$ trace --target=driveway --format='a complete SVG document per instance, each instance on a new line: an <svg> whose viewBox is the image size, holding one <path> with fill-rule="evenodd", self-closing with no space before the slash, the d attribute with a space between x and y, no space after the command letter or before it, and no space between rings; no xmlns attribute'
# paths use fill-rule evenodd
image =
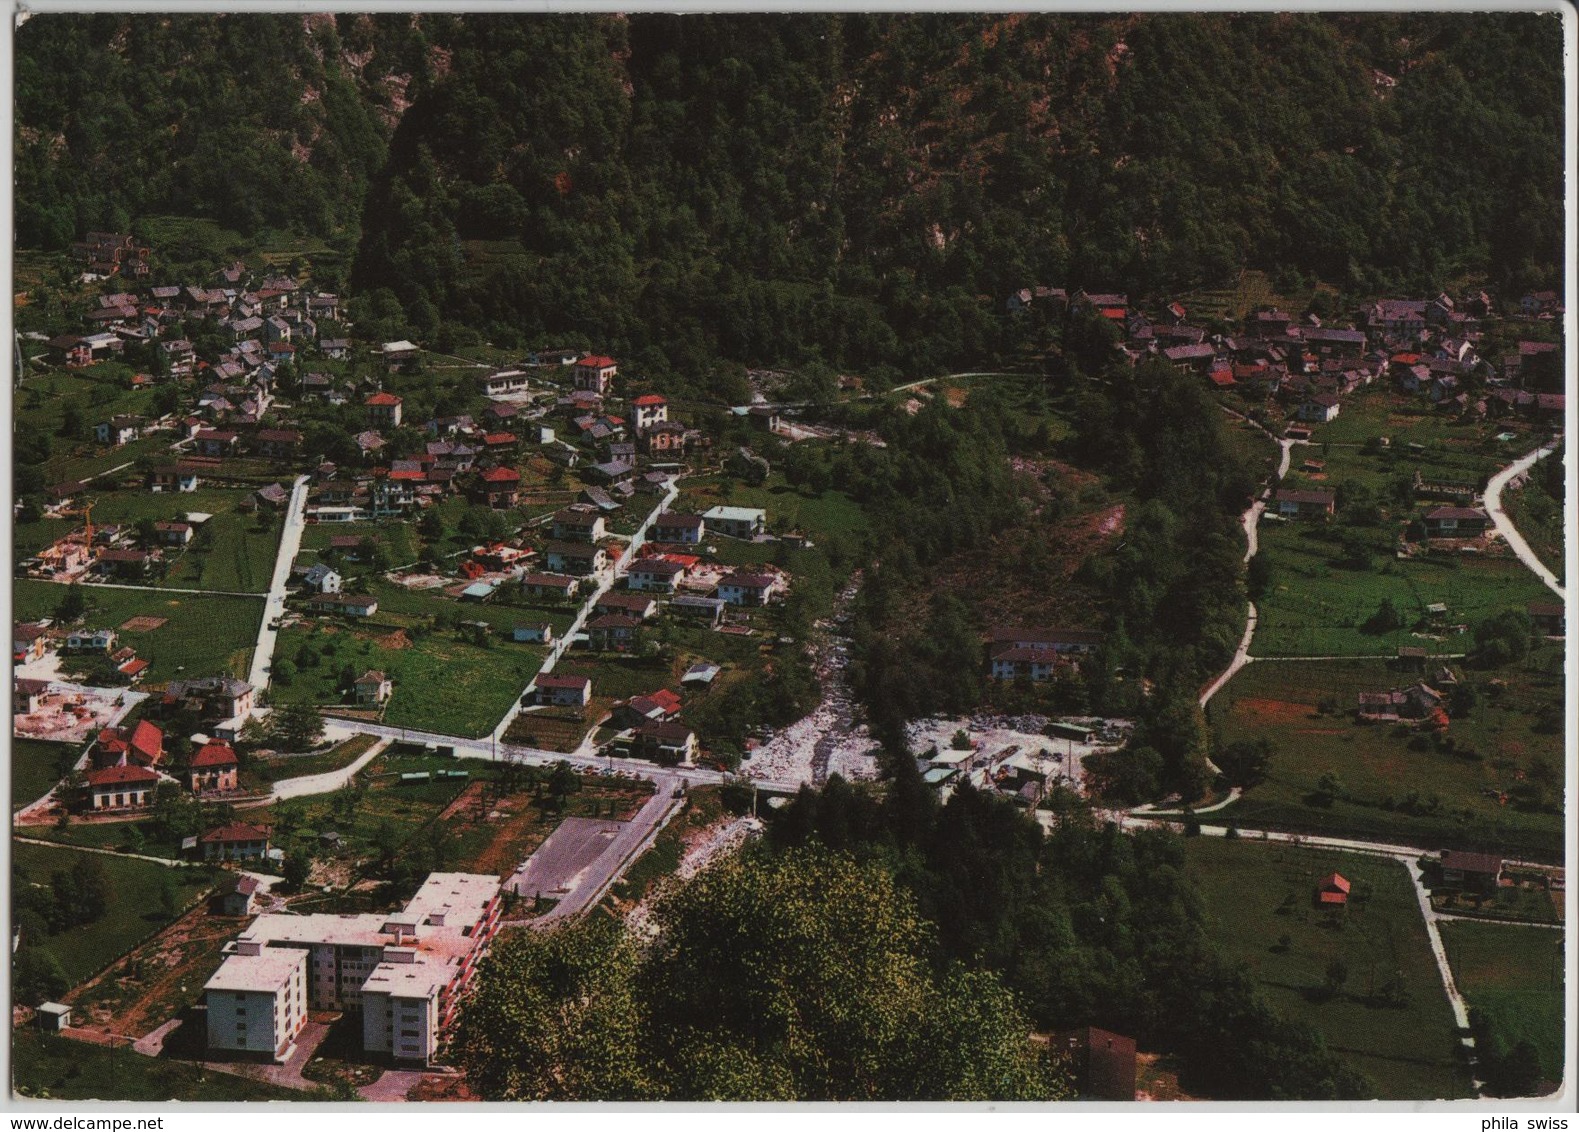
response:
<svg viewBox="0 0 1579 1132"><path fill-rule="evenodd" d="M385 736L377 742L348 766L331 772L282 780L273 784L272 797L276 800L331 792L340 788L365 766L386 750L393 740Z"/></svg>

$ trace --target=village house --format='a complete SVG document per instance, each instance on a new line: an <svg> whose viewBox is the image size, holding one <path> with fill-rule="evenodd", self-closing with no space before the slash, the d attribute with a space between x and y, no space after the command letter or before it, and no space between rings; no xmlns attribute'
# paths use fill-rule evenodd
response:
<svg viewBox="0 0 1579 1132"><path fill-rule="evenodd" d="M590 702L592 686L589 677L545 674L535 678L532 685L535 703L542 705L584 707Z"/></svg>
<svg viewBox="0 0 1579 1132"><path fill-rule="evenodd" d="M217 888L210 904L211 911L218 915L241 917L255 914L262 906L267 889L257 877L241 872L227 873Z"/></svg>
<svg viewBox="0 0 1579 1132"><path fill-rule="evenodd" d="M195 447L202 456L219 458L235 454L237 442L237 433L227 430L202 429L195 436Z"/></svg>
<svg viewBox="0 0 1579 1132"><path fill-rule="evenodd" d="M1527 612L1537 632L1544 636L1565 637L1565 607L1560 603L1530 603L1527 607Z"/></svg>
<svg viewBox="0 0 1579 1132"><path fill-rule="evenodd" d="M621 614L643 620L653 617L657 610L656 601L643 592L623 592L611 590L600 596L595 603L594 612L599 615L612 613Z"/></svg>
<svg viewBox="0 0 1579 1132"><path fill-rule="evenodd" d="M167 708L179 707L196 715L202 720L226 722L239 721L241 717L250 715L254 707L255 689L248 682L226 675L171 681L167 687L163 702Z"/></svg>
<svg viewBox="0 0 1579 1132"><path fill-rule="evenodd" d="M680 582L684 580L686 569L682 563L648 556L632 564L627 579L630 590L666 593L673 593Z"/></svg>
<svg viewBox="0 0 1579 1132"><path fill-rule="evenodd" d="M723 598L706 597L693 595L678 595L671 599L668 605L669 610L677 616L692 620L700 621L711 627L717 627L728 604Z"/></svg>
<svg viewBox="0 0 1579 1132"><path fill-rule="evenodd" d="M270 845L270 835L268 827L242 822L231 822L204 833L198 839L204 861L249 860L262 860L267 858Z"/></svg>
<svg viewBox="0 0 1579 1132"><path fill-rule="evenodd" d="M717 597L728 604L742 606L765 606L782 585L781 577L770 573L736 572L728 575L721 580L718 586Z"/></svg>
<svg viewBox="0 0 1579 1132"><path fill-rule="evenodd" d="M632 696L627 702L615 704L611 714L611 720L614 725L623 728L632 728L651 722L660 722L673 718L681 710L681 701L677 694L665 688L650 694Z"/></svg>
<svg viewBox="0 0 1579 1132"><path fill-rule="evenodd" d="M1298 405L1295 414L1297 419L1311 423L1325 423L1339 416L1340 402L1336 395L1328 393L1316 393L1307 398Z"/></svg>
<svg viewBox="0 0 1579 1132"><path fill-rule="evenodd" d="M99 423L96 427L96 438L100 444L108 444L119 447L139 438L143 425L141 418L125 415L117 415L107 421Z"/></svg>
<svg viewBox="0 0 1579 1132"><path fill-rule="evenodd" d="M479 389L482 394L489 397L514 395L526 393L529 389L528 377L525 371L520 369L504 369L496 371L478 379Z"/></svg>
<svg viewBox="0 0 1579 1132"><path fill-rule="evenodd" d="M552 523L552 539L591 543L607 536L602 514L590 509L571 508L554 513Z"/></svg>
<svg viewBox="0 0 1579 1132"><path fill-rule="evenodd" d="M129 728L105 728L97 735L90 756L93 767L101 769L116 766L133 765L156 767L164 758L164 732L146 719Z"/></svg>
<svg viewBox="0 0 1579 1132"><path fill-rule="evenodd" d="M672 720L643 723L635 728L631 737L630 750L633 757L648 759L662 765L693 764L698 748L696 733L685 724Z"/></svg>
<svg viewBox="0 0 1579 1132"><path fill-rule="evenodd" d="M608 564L608 554L603 548L593 544L551 541L544 547L544 563L551 573L571 575L580 577L595 574L605 569Z"/></svg>
<svg viewBox="0 0 1579 1132"><path fill-rule="evenodd" d="M85 801L90 810L99 811L146 807L153 803L160 776L151 769L134 765L121 765L86 772Z"/></svg>
<svg viewBox="0 0 1579 1132"><path fill-rule="evenodd" d="M319 348L326 357L339 360L349 357L351 350L351 344L349 340L340 338L320 339Z"/></svg>
<svg viewBox="0 0 1579 1132"><path fill-rule="evenodd" d="M99 652L109 652L116 646L117 634L115 630L101 628L73 630L69 631L65 638L64 651L68 653Z"/></svg>
<svg viewBox="0 0 1579 1132"><path fill-rule="evenodd" d="M1335 512L1335 493L1329 490L1317 489L1280 489L1275 492L1274 501L1277 516L1295 519L1331 517Z"/></svg>
<svg viewBox="0 0 1579 1132"><path fill-rule="evenodd" d="M1484 508L1445 505L1428 511L1423 518L1427 537L1452 539L1477 538L1484 534L1491 522Z"/></svg>
<svg viewBox="0 0 1579 1132"><path fill-rule="evenodd" d="M112 548L100 551L95 561L96 568L104 574L126 581L138 581L148 576L159 559L156 553L145 550L125 548Z"/></svg>
<svg viewBox="0 0 1579 1132"><path fill-rule="evenodd" d="M528 624L516 624L512 626L511 639L517 643L532 643L551 644L554 638L551 624L543 622Z"/></svg>
<svg viewBox="0 0 1579 1132"><path fill-rule="evenodd" d="M484 470L479 477L479 493L483 501L491 508L498 510L508 509L517 505L519 499L521 476L515 469L501 465Z"/></svg>
<svg viewBox="0 0 1579 1132"><path fill-rule="evenodd" d="M150 491L157 493L162 492L190 493L196 491L199 485L198 469L196 465L179 464L159 466L149 470L145 484Z"/></svg>
<svg viewBox="0 0 1579 1132"><path fill-rule="evenodd" d="M322 563L317 563L309 567L293 569L293 573L298 574L304 587L317 594L337 594L342 592L343 580L342 576L332 568Z"/></svg>
<svg viewBox="0 0 1579 1132"><path fill-rule="evenodd" d="M678 424L665 422L653 426L640 434L643 451L650 456L684 452L688 446L690 434L686 428Z"/></svg>
<svg viewBox="0 0 1579 1132"><path fill-rule="evenodd" d="M1032 628L998 627L988 633L988 653L993 656L1001 649L1018 648L1045 650L1064 655L1086 655L1101 646L1104 634L1096 631L1053 628Z"/></svg>
<svg viewBox="0 0 1579 1132"><path fill-rule="evenodd" d="M1445 888L1484 894L1494 892L1498 886L1503 866L1502 859L1494 855L1456 850L1443 852L1440 861L1442 881Z"/></svg>
<svg viewBox="0 0 1579 1132"><path fill-rule="evenodd" d="M1006 645L993 652L990 657L990 674L993 679L1000 680L1028 679L1037 682L1048 680L1056 674L1060 665L1071 663L1054 649L1014 645Z"/></svg>
<svg viewBox="0 0 1579 1132"><path fill-rule="evenodd" d="M195 794L232 791L238 787L239 760L235 750L224 739L214 739L206 743L193 754L187 769L189 789Z"/></svg>
<svg viewBox="0 0 1579 1132"><path fill-rule="evenodd" d="M376 429L392 429L400 426L402 419L402 399L397 395L386 392L379 392L366 397L364 401L368 423Z"/></svg>
<svg viewBox="0 0 1579 1132"><path fill-rule="evenodd" d="M407 340L382 343L379 352L388 372L393 372L416 359L420 349L417 345Z"/></svg>
<svg viewBox="0 0 1579 1132"><path fill-rule="evenodd" d="M170 546L183 547L189 544L194 536L194 528L189 522L169 520L155 522L155 537L161 544Z"/></svg>
<svg viewBox="0 0 1579 1132"><path fill-rule="evenodd" d="M618 613L612 613L595 618L586 624L589 647L596 651L625 651L634 645L641 623L639 619Z"/></svg>
<svg viewBox="0 0 1579 1132"><path fill-rule="evenodd" d="M392 682L382 670L369 670L359 677L353 683L353 694L355 702L359 705L381 705L387 702L392 694Z"/></svg>
<svg viewBox="0 0 1579 1132"><path fill-rule="evenodd" d="M577 577L546 573L526 573L521 579L522 590L529 595L569 600L574 597L579 581Z"/></svg>
<svg viewBox="0 0 1579 1132"><path fill-rule="evenodd" d="M617 365L613 358L600 355L590 355L575 361L573 373L574 386L577 390L591 392L601 396L607 395L617 371Z"/></svg>
<svg viewBox="0 0 1579 1132"><path fill-rule="evenodd" d="M630 402L632 410L634 430L640 434L653 427L668 421L668 401L660 394L645 394L635 398Z"/></svg>
<svg viewBox="0 0 1579 1132"><path fill-rule="evenodd" d="M1556 291L1544 290L1525 294L1519 301L1518 309L1521 316L1525 318L1536 318L1556 314L1561 308L1561 299Z"/></svg>
<svg viewBox="0 0 1579 1132"><path fill-rule="evenodd" d="M313 611L340 615L351 618L367 618L376 613L378 607L376 598L369 595L359 595L339 593L327 593L310 598L308 608Z"/></svg>
<svg viewBox="0 0 1579 1132"><path fill-rule="evenodd" d="M701 515L670 512L665 511L655 519L651 528L651 536L654 541L660 542L693 545L701 542L705 534L705 521Z"/></svg>
<svg viewBox="0 0 1579 1132"><path fill-rule="evenodd" d="M708 529L727 536L744 539L750 539L764 532L766 523L766 512L760 509L719 505L703 513L703 517Z"/></svg>
<svg viewBox="0 0 1579 1132"><path fill-rule="evenodd" d="M1358 694L1357 719L1367 722L1394 723L1404 721L1419 721L1429 719L1441 707L1442 695L1421 682L1406 689L1383 692L1363 692Z"/></svg>
<svg viewBox="0 0 1579 1132"><path fill-rule="evenodd" d="M24 665L43 658L46 653L49 642L48 629L39 623L21 623L14 626L13 633L13 660L15 665Z"/></svg>
<svg viewBox="0 0 1579 1132"><path fill-rule="evenodd" d="M264 457L274 459L289 459L296 455L303 435L295 429L260 429L254 434L253 441L255 450Z"/></svg>

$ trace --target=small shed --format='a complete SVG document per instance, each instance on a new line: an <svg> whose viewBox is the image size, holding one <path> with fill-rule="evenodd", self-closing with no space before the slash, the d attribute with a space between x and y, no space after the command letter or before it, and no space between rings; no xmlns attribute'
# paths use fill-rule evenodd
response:
<svg viewBox="0 0 1579 1132"><path fill-rule="evenodd" d="M690 667L681 678L682 685L710 685L720 673L720 669L718 665L710 663L699 663Z"/></svg>
<svg viewBox="0 0 1579 1132"><path fill-rule="evenodd" d="M477 601L483 601L493 596L496 587L486 582L477 582L468 586L462 591L460 596L462 600Z"/></svg>
<svg viewBox="0 0 1579 1132"><path fill-rule="evenodd" d="M42 1003L37 1009L36 1018L39 1029L57 1032L65 1029L71 1025L71 1006L64 1004L50 1001Z"/></svg>
<svg viewBox="0 0 1579 1132"><path fill-rule="evenodd" d="M1316 893L1317 903L1323 906L1346 906L1352 884L1338 873L1333 873L1321 880L1318 884Z"/></svg>

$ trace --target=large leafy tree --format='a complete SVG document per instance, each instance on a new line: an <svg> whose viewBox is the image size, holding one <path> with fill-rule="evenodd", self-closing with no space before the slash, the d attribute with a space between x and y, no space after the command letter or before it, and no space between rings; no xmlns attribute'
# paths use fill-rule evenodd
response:
<svg viewBox="0 0 1579 1132"><path fill-rule="evenodd" d="M935 965L932 929L886 869L816 849L783 854L747 854L722 862L665 896L654 910L655 938L644 947L604 923L515 936L497 948L456 1037L456 1054L483 1095L497 1099L906 1100L1053 1099L1065 1093L1063 1082L1029 1043L1029 1025L995 975Z"/></svg>

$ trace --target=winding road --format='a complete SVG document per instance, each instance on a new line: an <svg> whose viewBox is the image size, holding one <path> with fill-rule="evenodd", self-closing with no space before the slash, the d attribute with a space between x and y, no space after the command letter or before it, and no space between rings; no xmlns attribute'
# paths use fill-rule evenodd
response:
<svg viewBox="0 0 1579 1132"><path fill-rule="evenodd" d="M1539 559L1501 506L1501 494L1511 481L1523 475L1539 461L1554 452L1557 446L1554 441L1524 456L1499 472L1489 480L1483 496L1484 506L1495 527L1519 559L1561 600L1566 602L1566 593L1553 574Z"/></svg>

